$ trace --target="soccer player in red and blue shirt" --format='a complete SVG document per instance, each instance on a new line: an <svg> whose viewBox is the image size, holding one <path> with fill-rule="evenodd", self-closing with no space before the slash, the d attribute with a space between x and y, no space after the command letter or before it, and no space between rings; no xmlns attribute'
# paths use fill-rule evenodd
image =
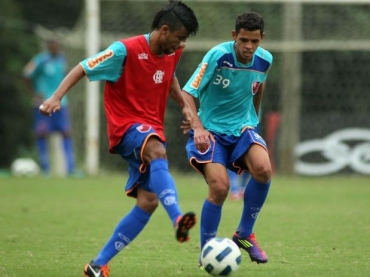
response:
<svg viewBox="0 0 370 277"><path fill-rule="evenodd" d="M60 108L60 101L70 88L86 75L90 81L105 80L104 101L110 152L121 155L129 164L129 177L125 188L127 196L136 197L136 204L130 212L122 218L116 227L111 237L95 258L84 267L84 275L91 277L107 277L109 273L107 264L115 255L133 241L146 225L158 205L158 199L165 209L175 229L175 236L180 243L189 240L189 231L196 222L196 216L192 211L184 214L180 210L175 183L169 172L166 151L164 128L164 116L167 98L169 94L181 107L185 121L192 121L192 116L190 108L184 99L177 79L175 75L175 71L187 39L192 34L196 34L198 27L198 21L193 11L181 1L171 1L166 6L156 13L151 25L152 33L141 35L114 42L105 50L83 61L68 74L54 94L40 106L40 112L45 115L49 115Z"/></svg>

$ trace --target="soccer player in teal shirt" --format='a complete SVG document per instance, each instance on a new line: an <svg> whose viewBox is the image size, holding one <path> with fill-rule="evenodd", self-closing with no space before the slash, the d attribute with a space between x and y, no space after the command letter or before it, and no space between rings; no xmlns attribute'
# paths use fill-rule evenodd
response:
<svg viewBox="0 0 370 277"><path fill-rule="evenodd" d="M229 189L229 181L227 169L240 174L245 171L249 172L251 177L246 188L243 200L243 210L239 225L233 236L233 241L241 248L247 251L252 261L265 264L268 260L267 254L258 246L253 230L255 222L268 194L271 180L271 167L265 141L254 129L259 123L258 115L268 72L272 63L272 55L266 50L259 46L265 35L264 30L264 20L259 14L251 12L238 15L236 19L235 29L232 33L233 40L219 44L206 53L202 61L183 89L186 100L192 108L195 118L191 126L186 124L183 125L184 132L189 132L190 136L186 146L189 161L192 166L204 176L209 188L208 196L203 205L201 217L200 237L202 249L206 242L217 235L217 231L221 218L222 205L227 197ZM199 99L199 109L197 113L194 97Z"/></svg>
<svg viewBox="0 0 370 277"><path fill-rule="evenodd" d="M74 153L72 139L72 130L70 120L69 111L67 105L67 98L62 99L60 111L51 117L46 117L40 114L38 108L41 103L52 95L59 85L65 76L67 68L67 64L65 55L61 53L59 41L52 39L47 42L47 50L36 55L28 62L23 71L23 75L31 92L33 97L34 113L34 126L36 137L40 164L43 172L46 176L50 174L50 167L47 138L51 132L60 132L63 137L63 149L65 154L67 174L74 175L75 167Z"/></svg>

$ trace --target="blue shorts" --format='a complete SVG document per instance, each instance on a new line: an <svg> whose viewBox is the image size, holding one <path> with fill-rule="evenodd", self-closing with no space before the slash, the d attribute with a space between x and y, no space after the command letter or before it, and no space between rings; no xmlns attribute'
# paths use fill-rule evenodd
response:
<svg viewBox="0 0 370 277"><path fill-rule="evenodd" d="M240 158L248 151L252 144L258 144L267 150L266 144L262 137L252 129L245 129L240 137L213 133L216 142L211 142L209 148L203 154L199 151L194 143L193 130L190 131L190 137L186 145L186 149L189 162L199 172L204 175L203 167L202 164L211 163L220 163L230 170L239 174L243 171L248 171L248 168Z"/></svg>
<svg viewBox="0 0 370 277"><path fill-rule="evenodd" d="M137 197L137 188L138 186L146 191L153 192L149 186L149 179L150 165L144 163L142 157L144 148L149 138L153 136L157 137L163 144L165 148L166 146L165 142L161 141L160 137L155 130L151 126L143 124L133 124L127 131L124 135L120 143L116 146L114 148L115 153L120 154L122 158L128 162L128 172L129 176L125 187L126 195L134 197Z"/></svg>
<svg viewBox="0 0 370 277"><path fill-rule="evenodd" d="M50 117L42 115L39 111L38 107L34 109L34 127L36 134L42 135L43 134L47 134L53 132L70 132L71 130L71 125L70 120L69 111L67 107L63 107L57 112L53 113Z"/></svg>

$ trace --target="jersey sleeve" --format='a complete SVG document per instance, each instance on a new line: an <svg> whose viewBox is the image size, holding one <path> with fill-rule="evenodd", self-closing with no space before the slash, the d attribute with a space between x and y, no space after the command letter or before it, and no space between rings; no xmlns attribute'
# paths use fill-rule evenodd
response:
<svg viewBox="0 0 370 277"><path fill-rule="evenodd" d="M126 48L122 42L118 41L112 43L108 48L100 52L95 55L84 60L80 63L84 69L86 75L90 81L104 80L113 82L117 81L121 74L123 69L123 64L127 55Z"/></svg>
<svg viewBox="0 0 370 277"><path fill-rule="evenodd" d="M272 54L268 51L259 47L258 52L259 56L267 62L267 68L265 70L265 74L264 78L262 82L264 82L267 78L269 72L273 62L273 58Z"/></svg>
<svg viewBox="0 0 370 277"><path fill-rule="evenodd" d="M183 88L183 90L197 98L199 97L199 93L203 88L207 86L212 79L216 71L217 67L217 59L225 53L219 48L213 48L205 55L202 61L197 68L191 77Z"/></svg>

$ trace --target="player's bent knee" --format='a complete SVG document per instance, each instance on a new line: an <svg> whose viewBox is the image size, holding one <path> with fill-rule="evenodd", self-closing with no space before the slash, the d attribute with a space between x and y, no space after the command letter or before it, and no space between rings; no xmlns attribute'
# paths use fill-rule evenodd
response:
<svg viewBox="0 0 370 277"><path fill-rule="evenodd" d="M152 160L159 159L167 159L167 155L166 150L164 146L161 142L156 139L152 138L154 139L150 139L147 143L144 150L143 157L146 162L151 162Z"/></svg>
<svg viewBox="0 0 370 277"><path fill-rule="evenodd" d="M151 214L155 211L159 204L157 203L159 203L158 199L155 194L144 190L140 188L138 188L137 201L137 205L142 209L147 212Z"/></svg>
<svg viewBox="0 0 370 277"><path fill-rule="evenodd" d="M158 199L138 199L137 204L139 207L148 213L152 214L157 208L158 206Z"/></svg>
<svg viewBox="0 0 370 277"><path fill-rule="evenodd" d="M226 183L216 182L209 182L208 185L209 185L210 193L209 193L211 200L217 204L220 204L224 202L227 197L229 189L229 187Z"/></svg>
<svg viewBox="0 0 370 277"><path fill-rule="evenodd" d="M262 183L266 183L271 180L272 172L271 167L266 166L262 166L256 170L254 176L253 176L256 181Z"/></svg>

